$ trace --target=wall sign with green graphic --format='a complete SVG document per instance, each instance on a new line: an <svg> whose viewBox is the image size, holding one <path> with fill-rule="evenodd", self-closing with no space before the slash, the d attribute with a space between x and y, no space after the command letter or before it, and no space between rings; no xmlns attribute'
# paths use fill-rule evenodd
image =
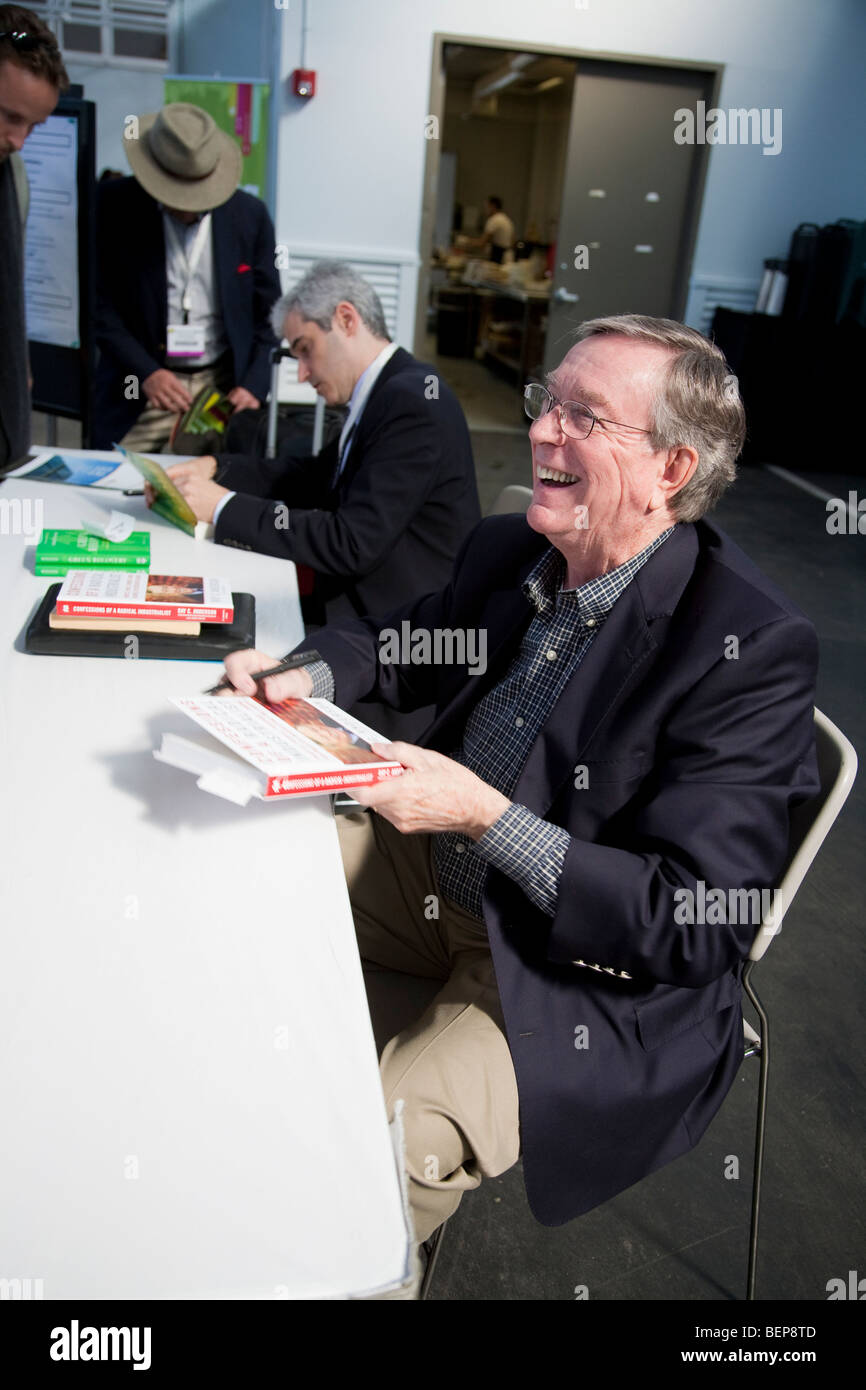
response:
<svg viewBox="0 0 866 1390"><path fill-rule="evenodd" d="M243 160L240 188L264 199L266 195L267 159L270 88L268 83L259 81L230 81L197 77L174 76L165 79L165 102L187 102L199 106L212 116L219 128L237 140L241 148Z"/></svg>

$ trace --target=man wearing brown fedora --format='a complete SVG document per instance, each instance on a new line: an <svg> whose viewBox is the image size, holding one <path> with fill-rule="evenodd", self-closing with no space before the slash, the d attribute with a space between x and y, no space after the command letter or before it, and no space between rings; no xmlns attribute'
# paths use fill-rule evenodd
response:
<svg viewBox="0 0 866 1390"><path fill-rule="evenodd" d="M262 201L238 189L241 172L241 149L202 108L186 103L173 103L126 124L124 142L133 177L108 182L100 187L97 220L97 341L101 352L96 381L94 447L108 447L115 442L151 453L165 447L177 416L203 387L214 386L227 393L236 411L259 406L268 393L270 351L277 344L270 323L270 311L280 292L272 222Z"/></svg>

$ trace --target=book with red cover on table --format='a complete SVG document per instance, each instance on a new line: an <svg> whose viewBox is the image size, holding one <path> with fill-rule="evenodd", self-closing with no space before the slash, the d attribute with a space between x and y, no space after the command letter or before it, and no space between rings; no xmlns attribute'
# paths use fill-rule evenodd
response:
<svg viewBox="0 0 866 1390"><path fill-rule="evenodd" d="M233 621L234 608L231 589L226 581L209 577L150 574L130 571L97 572L89 570L72 570L67 575L57 597L56 612L62 616L87 616L111 618L143 618L181 620L209 623L228 624Z"/></svg>
<svg viewBox="0 0 866 1390"><path fill-rule="evenodd" d="M270 704L256 697L236 696L173 697L173 703L230 751L233 756L167 733L155 757L200 775L198 786L242 803L254 795L268 801L289 796L321 794L362 785L370 785L401 774L402 765L373 753L370 745L374 742L388 742L373 730L326 700L294 698Z"/></svg>

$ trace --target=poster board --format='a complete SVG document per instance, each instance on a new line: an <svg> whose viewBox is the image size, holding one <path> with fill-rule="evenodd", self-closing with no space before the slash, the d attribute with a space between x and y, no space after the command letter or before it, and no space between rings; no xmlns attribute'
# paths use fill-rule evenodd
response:
<svg viewBox="0 0 866 1390"><path fill-rule="evenodd" d="M64 95L45 124L33 130L22 150L30 191L24 271L27 331L33 384L32 401L34 410L81 420L85 447L89 436L95 352L94 340L95 140L95 103Z"/></svg>
<svg viewBox="0 0 866 1390"><path fill-rule="evenodd" d="M165 103L188 102L200 107L211 115L219 128L237 140L243 155L240 189L267 200L267 175L270 87L266 81L232 81L219 78L174 75L166 78L164 83Z"/></svg>

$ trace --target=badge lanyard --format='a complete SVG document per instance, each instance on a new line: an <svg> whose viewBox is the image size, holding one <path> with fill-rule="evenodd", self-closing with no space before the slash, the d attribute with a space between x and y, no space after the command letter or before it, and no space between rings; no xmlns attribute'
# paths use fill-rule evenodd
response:
<svg viewBox="0 0 866 1390"><path fill-rule="evenodd" d="M184 245L170 215L165 218L165 228L177 258L181 261L185 271L185 284L181 299L181 306L183 314L183 323L188 325L190 313L192 309L191 290L192 281L210 231L211 215L209 211L202 218L188 257Z"/></svg>

